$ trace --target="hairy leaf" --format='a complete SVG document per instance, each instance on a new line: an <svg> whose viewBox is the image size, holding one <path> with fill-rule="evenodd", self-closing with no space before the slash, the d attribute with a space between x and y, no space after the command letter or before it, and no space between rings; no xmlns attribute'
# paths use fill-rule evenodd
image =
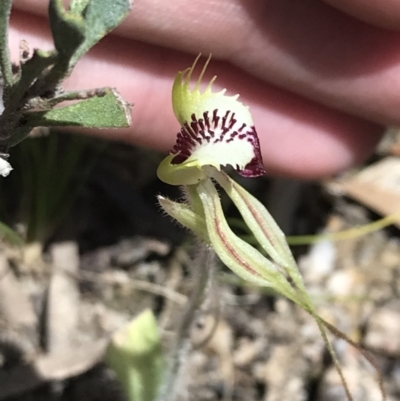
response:
<svg viewBox="0 0 400 401"><path fill-rule="evenodd" d="M71 60L71 66L72 66L95 44L108 33L121 23L131 9L132 4L132 0L90 0L82 11L86 24L85 39L84 41L77 50Z"/></svg>
<svg viewBox="0 0 400 401"><path fill-rule="evenodd" d="M85 40L85 21L80 14L74 13L65 9L61 0L51 0L49 4L49 9L50 25L52 32L55 47L59 53L67 57L71 57Z"/></svg>
<svg viewBox="0 0 400 401"><path fill-rule="evenodd" d="M127 127L131 124L130 108L128 104L122 99L116 90L110 89L104 89L98 95L71 105L46 111L32 112L26 113L27 125L31 127L38 126L76 126L102 128L111 127L115 128L120 127Z"/></svg>

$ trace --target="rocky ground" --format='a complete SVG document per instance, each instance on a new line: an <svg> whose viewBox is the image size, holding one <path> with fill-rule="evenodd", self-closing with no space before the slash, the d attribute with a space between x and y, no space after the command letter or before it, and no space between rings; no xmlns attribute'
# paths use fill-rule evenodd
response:
<svg viewBox="0 0 400 401"><path fill-rule="evenodd" d="M154 174L160 156L119 144L110 144L102 153L69 213L45 243L44 250L37 242L20 248L3 241L0 257L0 400L59 400L88 401L125 400L112 372L101 362L104 351L111 336L145 308L151 308L156 315L167 355L183 310L193 290L193 243L187 233L169 221L157 208L155 196L160 193L178 198L178 192L159 183ZM185 358L177 399L198 401L215 400L293 401L343 401L345 394L317 327L311 317L287 300L239 281L223 267L218 264L216 276L208 290L206 300L194 318L191 336L192 349ZM313 244L293 247L307 287L320 314L340 330L373 354L382 375L389 400L400 400L400 237L396 226L361 236L334 241L329 239ZM349 194L344 183L302 183L279 179L264 178L242 182L266 204L288 234L300 235L341 231L377 220L383 212L363 198ZM380 395L374 371L355 349L342 340L330 337L355 401L379 401ZM396 150L396 136L372 162L384 160ZM386 190L395 189L400 175L383 183Z"/></svg>

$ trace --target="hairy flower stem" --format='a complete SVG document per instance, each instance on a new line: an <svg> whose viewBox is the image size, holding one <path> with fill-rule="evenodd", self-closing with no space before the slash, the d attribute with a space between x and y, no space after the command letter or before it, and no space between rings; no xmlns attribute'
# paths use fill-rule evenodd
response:
<svg viewBox="0 0 400 401"><path fill-rule="evenodd" d="M198 247L195 259L193 264L195 273L193 279L194 286L191 297L183 312L176 335L175 343L170 356L170 362L163 381L161 385L157 401L173 401L181 389L179 387L185 361L191 346L190 343L190 331L196 316L196 312L204 302L206 293L211 284L214 273L215 261L215 252L211 247L202 242L198 242Z"/></svg>

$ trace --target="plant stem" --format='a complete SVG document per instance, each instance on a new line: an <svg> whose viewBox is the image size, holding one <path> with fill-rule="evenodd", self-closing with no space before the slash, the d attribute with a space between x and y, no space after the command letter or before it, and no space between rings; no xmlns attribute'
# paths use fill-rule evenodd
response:
<svg viewBox="0 0 400 401"><path fill-rule="evenodd" d="M173 401L179 389L180 378L185 359L190 349L190 330L194 321L196 316L196 312L204 302L205 296L213 277L215 262L215 253L213 249L204 243L199 243L199 248L194 263L194 270L196 274L193 278L194 286L192 295L183 313L176 335L175 344L173 348L169 366L166 371L164 379L161 385L157 401Z"/></svg>
<svg viewBox="0 0 400 401"><path fill-rule="evenodd" d="M0 3L0 65L1 71L5 87L13 85L13 78L12 67L11 63L8 42L8 30L9 20L11 9L12 0L1 0Z"/></svg>

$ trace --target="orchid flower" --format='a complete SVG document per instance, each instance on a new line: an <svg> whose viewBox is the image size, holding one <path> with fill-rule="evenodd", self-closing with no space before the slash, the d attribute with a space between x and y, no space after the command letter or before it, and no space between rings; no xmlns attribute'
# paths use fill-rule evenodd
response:
<svg viewBox="0 0 400 401"><path fill-rule="evenodd" d="M215 75L204 91L200 91L200 85L210 59L206 62L193 90L190 89L190 81L199 57L197 57L192 67L178 73L172 88L172 100L174 113L182 127L177 137L177 141L170 155L160 165L158 169L158 175L161 180L172 185L191 185L197 183L206 177L202 166L210 165L216 167L219 171L221 166L232 165L242 176L253 177L263 175L265 172L260 151L260 145L250 112L238 99L239 95L231 96L225 95L226 89L216 93L212 91L212 85L216 79Z"/></svg>
<svg viewBox="0 0 400 401"><path fill-rule="evenodd" d="M200 55L191 67L178 73L173 85L172 94L173 111L181 126L176 143L169 155L161 162L157 172L159 178L168 184L183 186L189 203L178 203L160 196L158 200L165 212L194 233L205 243L212 247L222 262L242 279L253 284L271 288L294 302L312 315L316 322L326 343L344 385L348 399L352 399L334 351L326 335L326 328L342 338L349 339L319 316L308 294L297 266L282 232L264 206L254 197L222 171L222 167L230 165L241 175L247 177L255 177L265 174L257 133L249 109L238 100L239 95L228 96L225 89L214 93L211 88L216 78L215 75L202 92L200 86L210 59L207 60L193 88L190 88L190 82ZM225 217L215 182L226 192L236 206L245 222L265 253L262 253L239 237L230 228Z"/></svg>
<svg viewBox="0 0 400 401"><path fill-rule="evenodd" d="M220 169L230 164L242 175L250 178L265 174L257 133L249 109L238 100L239 95L231 96L226 95L226 88L216 93L211 90L216 77L201 92L201 82L210 59L207 60L193 89L190 88L190 81L200 55L191 67L177 74L172 91L172 101L174 113L182 127L170 155L161 162L157 172L160 179L168 184L186 186L186 192L191 204L177 203L159 196L159 201L164 210L184 226L189 228L202 240L212 246L219 257L228 267L245 280L258 285L271 287L308 310L312 309L311 302L308 297L298 271L283 234L261 203L241 187ZM221 205L219 196L212 179L218 182L231 198L241 213L246 223L268 256L267 258L259 251L234 234L227 224Z"/></svg>

